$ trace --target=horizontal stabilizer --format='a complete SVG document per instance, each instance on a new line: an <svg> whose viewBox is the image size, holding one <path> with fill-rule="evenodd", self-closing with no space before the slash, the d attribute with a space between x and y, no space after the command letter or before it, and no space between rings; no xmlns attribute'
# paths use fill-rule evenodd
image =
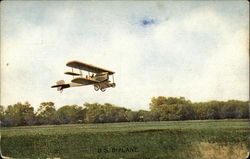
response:
<svg viewBox="0 0 250 159"><path fill-rule="evenodd" d="M61 80L59 81L56 82L56 85L51 86L51 88L57 88L58 91L62 91L63 89L71 87L70 86L70 84L65 84L65 81L63 80Z"/></svg>
<svg viewBox="0 0 250 159"><path fill-rule="evenodd" d="M57 89L58 91L66 88L68 88L70 87L70 84L63 84L59 85L54 85L50 87L53 88L59 88Z"/></svg>

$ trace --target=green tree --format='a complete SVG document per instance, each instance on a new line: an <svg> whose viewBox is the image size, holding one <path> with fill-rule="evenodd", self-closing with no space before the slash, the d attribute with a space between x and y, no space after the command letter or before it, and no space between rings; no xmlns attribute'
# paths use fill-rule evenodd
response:
<svg viewBox="0 0 250 159"><path fill-rule="evenodd" d="M155 98L157 97L152 97L151 99L151 103L149 104L150 106L150 110L153 111L157 110L159 107L160 106L167 103L167 98L163 96L158 96L160 97Z"/></svg>
<svg viewBox="0 0 250 159"><path fill-rule="evenodd" d="M130 110L128 110L125 112L125 116L127 120L127 121L132 122L134 122L139 121L138 112Z"/></svg>
<svg viewBox="0 0 250 159"><path fill-rule="evenodd" d="M57 110L57 115L58 119L61 124L76 123L82 123L84 119L84 114L85 116L83 108L76 105L67 105L62 107Z"/></svg>
<svg viewBox="0 0 250 159"><path fill-rule="evenodd" d="M246 102L235 100L231 100L227 101L222 109L223 109L225 119L226 118L248 118L249 116L249 111L248 102Z"/></svg>
<svg viewBox="0 0 250 159"><path fill-rule="evenodd" d="M4 117L5 113L4 110L4 106L0 105L0 126L4 124Z"/></svg>
<svg viewBox="0 0 250 159"><path fill-rule="evenodd" d="M180 120L194 120L195 118L195 112L194 108L192 104L179 104L178 107L177 115L178 115Z"/></svg>
<svg viewBox="0 0 250 159"><path fill-rule="evenodd" d="M163 104L165 105L161 105L160 118L161 121L168 120L180 120L180 119L179 112L178 114L179 109L177 104L173 104L169 105L167 104Z"/></svg>
<svg viewBox="0 0 250 159"><path fill-rule="evenodd" d="M174 97L166 97L160 96L156 98L154 96L151 100L150 107L151 113L152 111L151 118L158 120L184 120L190 118L194 118L195 113L192 107L191 102L192 101L187 100L183 97L178 97L180 98Z"/></svg>
<svg viewBox="0 0 250 159"><path fill-rule="evenodd" d="M205 106L205 104L201 103L194 103L193 106L193 108L195 112L195 119L202 120L202 119L206 119L207 115L206 116L207 112L206 113L207 110Z"/></svg>
<svg viewBox="0 0 250 159"><path fill-rule="evenodd" d="M210 102L206 102L205 107L206 107L206 111L207 115L206 114L206 119L220 119L220 118L222 114L221 109L224 103L219 101L208 101Z"/></svg>
<svg viewBox="0 0 250 159"><path fill-rule="evenodd" d="M53 102L42 102L39 107L36 114L37 122L37 124L58 124L58 120L56 112L55 106Z"/></svg>
<svg viewBox="0 0 250 159"><path fill-rule="evenodd" d="M89 123L96 123L113 122L123 122L128 121L126 115L126 113L127 109L125 108L112 105L113 104L105 103L104 105L96 103L90 104L91 103L86 103L84 104L86 111L85 121Z"/></svg>
<svg viewBox="0 0 250 159"><path fill-rule="evenodd" d="M5 111L4 121L4 125L9 126L18 126L29 125L33 125L34 123L34 119L35 115L34 112L34 108L27 102L23 104L22 103L18 103L13 105L9 105Z"/></svg>
<svg viewBox="0 0 250 159"><path fill-rule="evenodd" d="M139 109L138 113L137 117L138 116L140 121L152 121L152 113L149 111L144 110L140 110Z"/></svg>

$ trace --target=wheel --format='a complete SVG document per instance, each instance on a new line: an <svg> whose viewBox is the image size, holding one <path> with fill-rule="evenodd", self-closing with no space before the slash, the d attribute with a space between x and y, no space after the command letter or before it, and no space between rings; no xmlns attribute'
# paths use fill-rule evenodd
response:
<svg viewBox="0 0 250 159"><path fill-rule="evenodd" d="M97 91L101 88L100 87L99 85L94 85L94 90Z"/></svg>
<svg viewBox="0 0 250 159"><path fill-rule="evenodd" d="M103 92L106 91L106 88L101 88L102 93Z"/></svg>
<svg viewBox="0 0 250 159"><path fill-rule="evenodd" d="M114 82L112 85L113 89L116 85Z"/></svg>

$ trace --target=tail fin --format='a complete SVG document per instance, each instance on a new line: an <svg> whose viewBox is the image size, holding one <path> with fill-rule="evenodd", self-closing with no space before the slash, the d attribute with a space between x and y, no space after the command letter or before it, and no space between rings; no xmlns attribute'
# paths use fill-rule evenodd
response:
<svg viewBox="0 0 250 159"><path fill-rule="evenodd" d="M64 80L60 80L55 83L59 85L61 84L65 84L65 81Z"/></svg>

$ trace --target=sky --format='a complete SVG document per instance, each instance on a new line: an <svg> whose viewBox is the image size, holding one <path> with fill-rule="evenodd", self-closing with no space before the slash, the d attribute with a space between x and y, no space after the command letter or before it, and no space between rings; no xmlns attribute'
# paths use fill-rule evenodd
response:
<svg viewBox="0 0 250 159"><path fill-rule="evenodd" d="M45 1L41 2L35 1L2 1L1 6L1 105L5 106L19 102L28 102L37 109L41 102L50 101L54 102L57 108L66 105L82 105L86 102L110 103L134 110L149 109L150 98L159 96L174 97L184 97L195 102L214 100L227 100L231 99L248 100L249 96L249 5L247 1L141 1ZM67 61L77 60L111 70L115 72L116 87L107 89L106 92L94 91L93 86L78 87L66 89L61 93L50 87L60 80L65 80L66 84L73 78L63 73L70 70L66 65Z"/></svg>

